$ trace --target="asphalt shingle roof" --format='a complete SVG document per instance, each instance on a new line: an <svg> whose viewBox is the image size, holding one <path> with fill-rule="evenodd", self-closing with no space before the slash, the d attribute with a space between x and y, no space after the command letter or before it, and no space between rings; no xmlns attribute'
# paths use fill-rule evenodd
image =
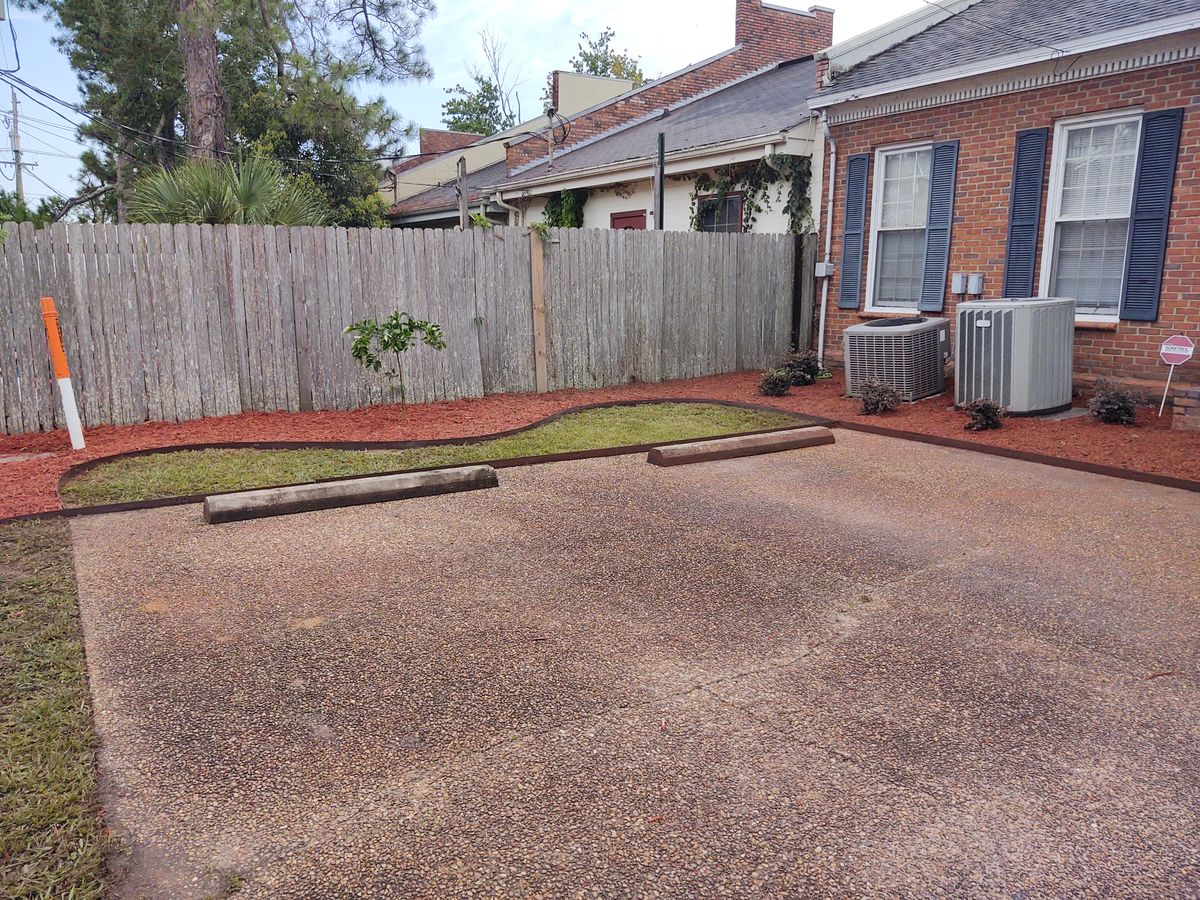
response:
<svg viewBox="0 0 1200 900"><path fill-rule="evenodd" d="M1053 47L1058 42L1065 42L1200 10L1200 0L980 0L982 1L840 74L832 85L819 94L837 93L960 66L1031 49L1041 44Z"/></svg>
<svg viewBox="0 0 1200 900"><path fill-rule="evenodd" d="M657 134L664 131L667 153L725 143L733 140L777 133L803 122L812 115L805 101L816 82L815 62L810 58L787 62L630 125L616 129L555 156L555 175L623 161L653 158L657 151ZM490 195L495 187L518 183L549 174L550 170L544 162L509 177L505 162L499 162L467 175L468 197L474 203ZM391 207L392 213L409 214L449 208L457 202L453 183L447 183L400 201Z"/></svg>
<svg viewBox="0 0 1200 900"><path fill-rule="evenodd" d="M815 64L811 58L805 58L780 65L628 127L617 130L555 157L555 174L630 160L653 158L657 152L657 134L664 133L667 153L699 148L745 138L781 132L806 120L812 115L804 99L811 93L816 81ZM547 166L543 163L512 176L507 182L517 183L549 174Z"/></svg>
<svg viewBox="0 0 1200 900"><path fill-rule="evenodd" d="M399 201L391 206L391 212L399 214L412 214L448 208L458 205L454 181L450 181ZM467 174L466 181L469 204L473 205L490 194L488 188L503 180L507 173L507 164L503 160ZM404 173L397 176L403 181Z"/></svg>

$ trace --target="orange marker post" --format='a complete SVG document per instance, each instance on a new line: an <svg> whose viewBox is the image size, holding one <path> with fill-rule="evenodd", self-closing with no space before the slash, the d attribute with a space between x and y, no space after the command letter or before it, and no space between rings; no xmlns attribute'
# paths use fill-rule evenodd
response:
<svg viewBox="0 0 1200 900"><path fill-rule="evenodd" d="M58 317L53 298L44 296L41 300L41 307L54 374L59 390L72 447L76 450L84 449L85 445L82 428L62 340Z"/></svg>

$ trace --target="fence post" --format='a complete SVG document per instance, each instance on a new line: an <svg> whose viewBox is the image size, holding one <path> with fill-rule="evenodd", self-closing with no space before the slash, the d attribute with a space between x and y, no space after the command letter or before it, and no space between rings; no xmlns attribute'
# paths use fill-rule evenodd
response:
<svg viewBox="0 0 1200 900"><path fill-rule="evenodd" d="M793 300L790 339L792 346L802 352L807 351L810 346L815 297L815 267L817 244L816 234L794 236L793 282Z"/></svg>
<svg viewBox="0 0 1200 900"><path fill-rule="evenodd" d="M548 390L546 323L545 310L545 294L544 249L540 235L532 229L528 234L530 245L531 275L531 294L536 392L545 394Z"/></svg>

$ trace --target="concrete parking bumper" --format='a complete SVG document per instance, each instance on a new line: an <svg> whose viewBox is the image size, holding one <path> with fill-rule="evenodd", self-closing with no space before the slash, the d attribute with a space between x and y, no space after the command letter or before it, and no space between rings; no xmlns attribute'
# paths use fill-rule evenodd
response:
<svg viewBox="0 0 1200 900"><path fill-rule="evenodd" d="M319 483L270 488L206 497L203 508L204 519L210 525L271 516L489 488L498 486L496 471L491 466L477 465L426 471L366 477Z"/></svg>
<svg viewBox="0 0 1200 900"><path fill-rule="evenodd" d="M660 466L671 466L764 454L835 443L835 438L830 429L823 427L807 427L791 430L700 441L654 448L648 453L647 462Z"/></svg>

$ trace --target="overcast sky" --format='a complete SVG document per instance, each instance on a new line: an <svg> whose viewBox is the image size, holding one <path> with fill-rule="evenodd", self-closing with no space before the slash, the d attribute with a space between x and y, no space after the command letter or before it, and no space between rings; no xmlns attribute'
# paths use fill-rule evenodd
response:
<svg viewBox="0 0 1200 900"><path fill-rule="evenodd" d="M606 25L616 30L615 46L641 58L643 69L651 78L663 75L733 46L733 0L609 0L592 3L533 3L528 0L441 0L438 14L428 22L421 37L434 72L432 81L385 87L362 85L363 95L383 94L404 119L439 128L445 88L467 80L466 67L480 58L478 31L488 27L506 44L508 56L520 74L524 116L534 115L546 72L564 67L575 52L580 31L596 36ZM21 97L22 145L37 168L26 172L25 191L34 200L53 191L69 196L75 193L76 155L80 149L65 122L49 111ZM64 57L52 46L55 26L22 10L11 10L24 79L73 103L78 100L74 77ZM823 4L836 9L834 39L840 41L921 6L927 0L823 0ZM0 40L0 64L11 69L13 58L12 38L5 32ZM12 191L13 166L0 166L0 186ZM811 4L776 0L776 5L806 8ZM10 98L0 95L0 109L11 109ZM2 149L0 160L12 160L11 149ZM0 147L10 147L6 134L0 138ZM62 109L72 120L79 117Z"/></svg>

